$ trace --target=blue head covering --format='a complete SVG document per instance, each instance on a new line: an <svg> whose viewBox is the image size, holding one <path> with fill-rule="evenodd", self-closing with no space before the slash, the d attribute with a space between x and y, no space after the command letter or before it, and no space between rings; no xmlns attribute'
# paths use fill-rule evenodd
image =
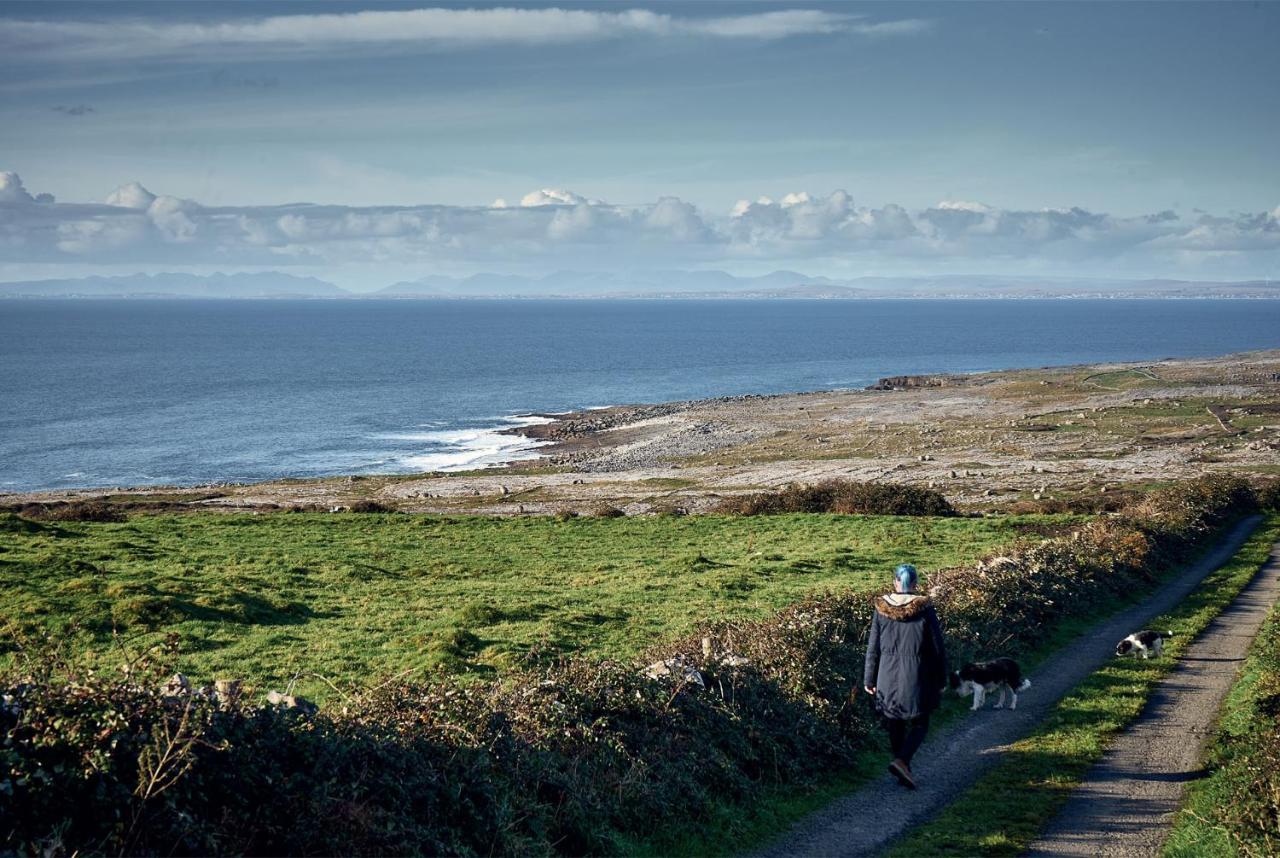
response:
<svg viewBox="0 0 1280 858"><path fill-rule="evenodd" d="M917 570L913 565L904 563L896 567L894 574L902 590L907 590L915 586L917 582L918 576Z"/></svg>

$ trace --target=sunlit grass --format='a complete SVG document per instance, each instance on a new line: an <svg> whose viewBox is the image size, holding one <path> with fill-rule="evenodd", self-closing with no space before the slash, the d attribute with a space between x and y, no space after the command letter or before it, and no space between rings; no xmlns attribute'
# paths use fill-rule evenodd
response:
<svg viewBox="0 0 1280 858"><path fill-rule="evenodd" d="M796 515L743 518L718 516L589 519L448 517L394 514L232 514L138 516L125 523L37 523L0 515L0 613L22 629L56 631L75 652L99 651L104 664L113 664L112 629L138 647L175 631L183 637L182 667L200 680L229 675L277 687L298 672L315 672L341 683L409 671L490 673L513 665L536 647L541 653L574 652L625 658L712 619L758 617L820 589L880 586L894 564L910 560L925 570L970 561L1036 527L1071 520L1060 517L971 519ZM313 678L303 688L322 697L327 686Z"/></svg>

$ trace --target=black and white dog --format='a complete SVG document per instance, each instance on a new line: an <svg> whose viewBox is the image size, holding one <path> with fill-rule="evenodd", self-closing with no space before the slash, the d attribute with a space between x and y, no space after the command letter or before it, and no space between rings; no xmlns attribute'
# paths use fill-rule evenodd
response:
<svg viewBox="0 0 1280 858"><path fill-rule="evenodd" d="M1174 637L1173 631L1160 632L1149 630L1142 630L1127 637L1118 643L1115 650L1116 656L1123 656L1132 653L1136 656L1146 659L1152 656L1160 657L1163 651L1164 639Z"/></svg>
<svg viewBox="0 0 1280 858"><path fill-rule="evenodd" d="M1012 694L1011 710L1016 709L1018 694L1031 686L1031 681L1022 677L1020 667L1013 659L1003 657L990 661L965 664L960 670L952 672L949 686L961 696L971 694L975 697L971 710L977 710L983 707L986 695L999 687L1000 697L994 708L1004 708L1006 691Z"/></svg>

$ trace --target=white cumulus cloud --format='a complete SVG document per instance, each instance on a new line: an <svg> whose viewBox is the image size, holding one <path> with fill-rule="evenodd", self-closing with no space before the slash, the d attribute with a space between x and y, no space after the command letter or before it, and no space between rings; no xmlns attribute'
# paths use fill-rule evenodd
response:
<svg viewBox="0 0 1280 858"><path fill-rule="evenodd" d="M125 184L102 203L56 203L29 192L16 172L0 172L0 248L6 261L35 263L334 264L377 262L472 265L550 262L558 266L712 264L741 259L850 264L860 259L989 270L993 261L1024 260L1059 266L1068 274L1079 265L1126 263L1130 270L1245 259L1259 261L1255 269L1280 264L1280 210L1222 215L1198 212L1186 217L1170 211L1124 216L1072 207L1013 210L973 202L949 201L915 211L896 204L861 205L843 189L820 195L798 190L779 196L743 197L727 215L711 214L676 196L662 196L648 204L620 206L567 189L543 188L518 197L520 205L351 206L298 204L283 206L212 206L149 191L138 183Z"/></svg>
<svg viewBox="0 0 1280 858"><path fill-rule="evenodd" d="M108 195L105 201L107 205L133 209L145 210L155 201L156 196L149 191L138 182L132 182L121 186Z"/></svg>
<svg viewBox="0 0 1280 858"><path fill-rule="evenodd" d="M543 45L634 38L696 37L718 39L772 40L797 36L845 33L870 37L911 35L926 30L930 22L919 19L872 21L861 15L817 9L792 9L724 16L685 16L643 9L608 11L554 8L432 8L242 17L212 22L177 22L142 18L68 20L64 19L0 18L0 48L12 53L74 53L82 57L137 59L149 56L190 54L205 51L252 51L258 58L271 51L280 54L339 49L460 47L494 45Z"/></svg>
<svg viewBox="0 0 1280 858"><path fill-rule="evenodd" d="M25 188L20 176L16 172L5 171L0 173L0 203L31 203L35 201Z"/></svg>
<svg viewBox="0 0 1280 858"><path fill-rule="evenodd" d="M599 204L599 200L590 200L570 191L544 188L527 194L522 197L520 203L521 207L532 207L550 205L570 205Z"/></svg>

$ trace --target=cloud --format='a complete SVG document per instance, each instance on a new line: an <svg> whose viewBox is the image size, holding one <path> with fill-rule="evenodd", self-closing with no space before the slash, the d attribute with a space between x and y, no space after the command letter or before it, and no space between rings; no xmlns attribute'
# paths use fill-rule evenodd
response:
<svg viewBox="0 0 1280 858"><path fill-rule="evenodd" d="M352 206L297 204L281 206L213 206L152 192L136 182L121 186L102 203L57 203L43 195L32 195L15 172L0 172L0 247L7 261L39 263L227 264L258 265L380 263L397 264L609 266L729 263L745 259L848 265L863 260L989 270L1011 259L1060 267L1065 274L1090 265L1150 270L1244 259L1273 267L1280 262L1280 209L1255 213L1179 215L1169 210L1123 217L1076 207L1010 210L972 201L947 201L915 211L899 205L863 206L842 189L821 196L802 191L739 201L726 215L711 214L680 198L666 195L644 205L617 206L567 189L543 188L520 197L520 205L460 206Z"/></svg>
<svg viewBox="0 0 1280 858"><path fill-rule="evenodd" d="M83 218L64 221L56 225L56 249L67 256L84 258L91 255L104 258L111 258L114 251L142 246L148 238L147 224L144 218L134 215L109 218Z"/></svg>
<svg viewBox="0 0 1280 858"><path fill-rule="evenodd" d="M107 205L132 209L146 209L156 200L156 196L150 192L136 181L119 187L108 196L105 201Z"/></svg>
<svg viewBox="0 0 1280 858"><path fill-rule="evenodd" d="M363 48L413 47L419 48L500 45L549 45L631 38L697 37L719 39L773 40L806 35L849 34L873 37L913 35L929 28L929 22L919 19L871 21L860 15L811 9L794 9L715 17L682 16L642 9L603 11L553 8L425 8L398 10L374 10L344 13L294 14L199 23L135 19L69 21L65 20L0 19L0 47L13 55L75 52L78 56L135 60L146 56L183 55L202 50L249 50L258 58L267 50L289 52Z"/></svg>
<svg viewBox="0 0 1280 858"><path fill-rule="evenodd" d="M542 189L522 196L520 203L521 207L534 207L548 205L565 205L600 204L599 200L591 200L571 192L559 189ZM505 207L505 201L498 200L502 202Z"/></svg>
<svg viewBox="0 0 1280 858"><path fill-rule="evenodd" d="M78 117L95 112L94 108L83 104L76 105L57 105L52 107L51 110L69 116Z"/></svg>
<svg viewBox="0 0 1280 858"><path fill-rule="evenodd" d="M870 36L881 36L886 37L919 34L931 29L934 21L927 19L913 19L879 22L862 22L849 24L848 30L859 35Z"/></svg>
<svg viewBox="0 0 1280 858"><path fill-rule="evenodd" d="M966 201L943 201L937 204L936 208L945 211L964 211L985 214L992 211L991 207L981 203Z"/></svg>
<svg viewBox="0 0 1280 858"><path fill-rule="evenodd" d="M783 10L749 15L701 19L667 19L666 26L674 31L723 38L774 39L798 35L825 34L851 31L856 25L857 17L815 10Z"/></svg>
<svg viewBox="0 0 1280 858"><path fill-rule="evenodd" d="M0 203L18 204L25 203L34 203L34 198L26 191L20 176L15 172L5 171L0 173Z"/></svg>

